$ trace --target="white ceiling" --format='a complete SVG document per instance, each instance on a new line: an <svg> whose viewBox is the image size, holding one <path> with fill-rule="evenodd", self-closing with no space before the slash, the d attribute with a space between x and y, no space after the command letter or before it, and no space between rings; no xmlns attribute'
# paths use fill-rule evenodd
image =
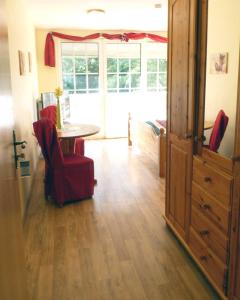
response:
<svg viewBox="0 0 240 300"><path fill-rule="evenodd" d="M102 30L106 29L111 30L124 30L159 31L167 31L167 0L97 0L46 0L26 0L35 26L41 28L63 28L86 29ZM87 9L97 8L105 10L105 14L98 16L92 16L86 13ZM154 5L159 3L163 4L161 8L155 8Z"/></svg>

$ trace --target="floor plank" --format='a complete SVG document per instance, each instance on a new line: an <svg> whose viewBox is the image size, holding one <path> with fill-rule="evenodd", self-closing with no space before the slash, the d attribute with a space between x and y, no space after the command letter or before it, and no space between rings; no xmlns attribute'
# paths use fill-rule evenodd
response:
<svg viewBox="0 0 240 300"><path fill-rule="evenodd" d="M34 183L34 194L31 199L24 228L28 277L28 287L31 299L58 300L116 300L172 300L191 299L202 300L219 299L196 266L166 226L162 217L164 212L165 184L164 180L159 178L154 163L134 149L128 148L126 139L107 140L86 141L86 152L88 156L94 158L95 166L95 176L98 180L93 198L84 200L59 208L50 202L45 202L43 194L43 180L44 162L40 161L38 172Z"/></svg>

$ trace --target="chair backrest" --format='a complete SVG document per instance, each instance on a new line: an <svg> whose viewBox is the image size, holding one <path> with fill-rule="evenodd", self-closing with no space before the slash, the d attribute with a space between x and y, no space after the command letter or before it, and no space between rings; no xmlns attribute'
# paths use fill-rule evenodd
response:
<svg viewBox="0 0 240 300"><path fill-rule="evenodd" d="M50 105L46 107L40 111L40 115L41 119L45 118L51 120L56 126L57 120L57 110L56 105Z"/></svg>
<svg viewBox="0 0 240 300"><path fill-rule="evenodd" d="M62 165L63 163L63 154L57 136L56 128L55 126L50 120L46 119L42 119L38 121L33 123L34 132L42 151L45 160L47 164L51 167L57 167Z"/></svg>
<svg viewBox="0 0 240 300"><path fill-rule="evenodd" d="M217 152L225 132L228 122L229 118L226 115L223 110L220 110L216 118L212 131L210 138L209 145L209 149L215 152Z"/></svg>

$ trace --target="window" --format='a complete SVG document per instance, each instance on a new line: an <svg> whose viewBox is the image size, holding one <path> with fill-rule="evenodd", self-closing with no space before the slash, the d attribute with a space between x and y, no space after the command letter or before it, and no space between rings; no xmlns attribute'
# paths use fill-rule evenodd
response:
<svg viewBox="0 0 240 300"><path fill-rule="evenodd" d="M99 92L99 64L98 49L98 45L93 43L62 43L62 57L61 55L62 66L63 89L67 91L71 94L75 93L76 94L96 93Z"/></svg>
<svg viewBox="0 0 240 300"><path fill-rule="evenodd" d="M140 44L107 44L107 89L108 93L127 93L140 90L141 69L140 50Z"/></svg>
<svg viewBox="0 0 240 300"><path fill-rule="evenodd" d="M147 90L150 91L164 91L166 90L167 82L167 61L166 59L152 58L151 59L147 59Z"/></svg>

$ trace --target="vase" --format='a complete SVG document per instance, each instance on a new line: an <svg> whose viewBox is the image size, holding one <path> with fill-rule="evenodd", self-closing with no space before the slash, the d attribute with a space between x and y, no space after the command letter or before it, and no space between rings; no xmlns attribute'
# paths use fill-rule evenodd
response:
<svg viewBox="0 0 240 300"><path fill-rule="evenodd" d="M61 119L61 110L59 97L57 97L57 129L61 129L62 128Z"/></svg>

